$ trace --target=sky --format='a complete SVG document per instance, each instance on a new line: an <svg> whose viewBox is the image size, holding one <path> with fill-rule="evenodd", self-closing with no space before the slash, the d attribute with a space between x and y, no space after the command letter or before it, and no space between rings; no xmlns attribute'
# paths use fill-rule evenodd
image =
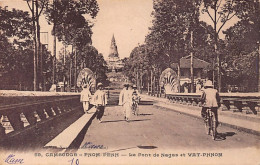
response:
<svg viewBox="0 0 260 165"><path fill-rule="evenodd" d="M90 20L94 23L92 41L93 46L96 47L99 52L103 54L104 58L107 59L111 43L112 36L114 34L117 45L120 58L129 57L131 52L134 48L140 44L144 43L145 37L149 32L148 28L152 26L152 19L151 13L153 10L153 5L152 0L97 0L100 10L97 16L94 20ZM11 10L13 8L20 9L25 11L29 11L27 4L24 0L0 0L0 6L8 6L8 10ZM51 34L52 25L48 25L43 15L40 18L40 24L42 32L48 32L48 35L42 35L44 38L48 38L47 42L49 50L52 52L53 50L53 37ZM210 24L211 22L209 17L205 14L201 15L200 19ZM235 18L226 24L223 29L225 29L232 25L236 22ZM62 43L57 43L57 55L59 50L63 47ZM67 50L72 49L69 46ZM41 40L45 42L45 39Z"/></svg>

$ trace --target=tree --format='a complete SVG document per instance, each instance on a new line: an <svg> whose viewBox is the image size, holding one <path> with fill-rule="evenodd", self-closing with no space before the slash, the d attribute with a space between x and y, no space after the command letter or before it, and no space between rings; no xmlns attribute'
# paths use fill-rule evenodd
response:
<svg viewBox="0 0 260 165"><path fill-rule="evenodd" d="M219 34L226 23L230 20L235 16L237 15L239 9L242 5L242 3L240 3L244 0L224 0L226 1L218 0L203 0L203 7L202 12L207 14L210 18L213 24L214 34L215 47L215 51L217 67L217 82L218 90L221 91L221 86L222 88L221 81L221 61L220 52L218 52Z"/></svg>
<svg viewBox="0 0 260 165"><path fill-rule="evenodd" d="M0 31L1 35L11 38L13 38L13 43L17 46L24 47L22 48L28 47L31 43L31 33L33 26L32 28L31 18L28 12L25 12L21 10L13 9L12 10L12 11L7 10L7 7L3 8L0 5Z"/></svg>
<svg viewBox="0 0 260 165"><path fill-rule="evenodd" d="M73 0L63 1L59 1L55 0L54 3L49 5L48 9L46 9L45 14L47 19L49 23L55 23L55 34L61 42L62 41L68 45L74 45L79 47L83 45L88 44L91 42L91 36L92 32L91 30L92 26L89 20L86 19L85 14L89 15L93 18L95 18L99 10L96 0L85 0L77 1ZM54 34L54 30L53 28L53 32Z"/></svg>
<svg viewBox="0 0 260 165"><path fill-rule="evenodd" d="M32 78L31 70L32 66L32 62L31 58L32 56L31 43L32 43L30 39L31 35L30 34L32 27L31 23L31 19L28 12L24 12L20 10L12 9L12 11L7 10L0 7L0 20L1 18L0 27L0 51L1 57L0 59L1 71L3 74L1 78L2 85L8 86L13 85L27 86L31 86ZM8 89L15 89L13 87Z"/></svg>
<svg viewBox="0 0 260 165"><path fill-rule="evenodd" d="M155 59L162 58L162 61L159 61L160 62L168 61L166 65L170 66L172 62L178 63L178 77L180 77L180 72L179 59L183 56L187 55L191 50L188 45L190 45L190 39L191 31L198 22L199 11L199 1L187 1L169 0L165 1L155 0L154 3L154 12L151 14L154 16L153 25L150 29L151 31L146 40L147 43L151 49L149 50L155 49L157 54L158 55L154 55ZM162 65L158 64L158 59L156 65Z"/></svg>
<svg viewBox="0 0 260 165"><path fill-rule="evenodd" d="M33 74L32 68L34 68L33 59L34 58L33 53L34 52L33 47L34 47L32 39L32 30L33 32L32 19L28 12L24 12L20 10L14 9L10 11L0 7L0 18L2 21L0 22L1 40L1 44L0 48L1 56L0 63L2 67L4 73L2 82L5 82L5 85L17 85L17 84L21 87L28 90L32 90L32 84L34 76ZM43 67L43 71L47 72L49 68L50 52L47 51L47 49L42 49L44 62Z"/></svg>
<svg viewBox="0 0 260 165"><path fill-rule="evenodd" d="M259 49L260 33L259 29L260 23L259 2L251 1L241 1L243 2L238 11L237 15L241 20L239 21L233 26L223 32L225 35L226 48L225 57L223 60L223 66L226 71L226 75L225 80L230 84L248 87L254 87L246 90L251 91L256 91L257 82L259 74L258 61L258 54L257 50Z"/></svg>
<svg viewBox="0 0 260 165"><path fill-rule="evenodd" d="M64 48L60 53L60 57L57 63L58 63L57 72L57 78L61 81L70 81L70 84L70 85L74 83L71 82L72 80L72 63L76 63L77 68L77 72L85 68L88 68L93 71L93 72L96 76L97 82L101 82L105 85L108 85L106 73L107 69L106 63L102 54L99 53L96 48L90 45L86 45L80 49L82 50L78 52L77 57L75 62L75 60L73 53L69 53L67 50L65 54L64 52ZM75 78L74 76L74 80L75 82Z"/></svg>
<svg viewBox="0 0 260 165"><path fill-rule="evenodd" d="M53 24L53 28L52 33L54 36L54 48L53 69L53 83L55 79L56 54L56 35L59 40L63 42L67 45L73 45L77 50L87 44L91 43L91 37L92 33L91 29L92 25L89 22L84 15L89 15L93 18L95 18L97 14L99 9L96 0L79 0L81 1L69 0L65 1L53 0L53 3L49 5L45 12L46 18L48 22ZM76 59L76 54L75 57Z"/></svg>

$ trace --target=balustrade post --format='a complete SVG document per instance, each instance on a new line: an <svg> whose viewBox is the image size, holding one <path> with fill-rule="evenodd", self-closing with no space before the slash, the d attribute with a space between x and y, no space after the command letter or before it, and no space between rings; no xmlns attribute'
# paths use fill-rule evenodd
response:
<svg viewBox="0 0 260 165"><path fill-rule="evenodd" d="M256 106L257 108L257 103L255 102L247 102L247 104L251 111L252 111L256 116L257 112L255 108Z"/></svg>
<svg viewBox="0 0 260 165"><path fill-rule="evenodd" d="M36 105L35 108L38 115L41 120L46 120L47 118L47 117L44 112L44 107L43 109L42 105Z"/></svg>
<svg viewBox="0 0 260 165"><path fill-rule="evenodd" d="M226 100L224 100L222 99L221 103L221 107L222 111L230 110L230 101Z"/></svg>
<svg viewBox="0 0 260 165"><path fill-rule="evenodd" d="M192 104L193 106L197 106L198 104L198 102L196 98L193 98L192 100Z"/></svg>
<svg viewBox="0 0 260 165"><path fill-rule="evenodd" d="M234 112L239 111L237 112L242 112L242 110L243 106L241 101L234 101L234 107L237 109L233 110Z"/></svg>
<svg viewBox="0 0 260 165"><path fill-rule="evenodd" d="M14 113L7 114L7 117L11 125L15 131L20 130L23 128L24 128L24 124L21 120L20 116L20 112L12 112Z"/></svg>
<svg viewBox="0 0 260 165"><path fill-rule="evenodd" d="M5 131L5 129L2 124L3 116L4 115L0 114L0 137L3 138L6 136Z"/></svg>
<svg viewBox="0 0 260 165"><path fill-rule="evenodd" d="M192 105L192 99L191 98L187 98L187 105Z"/></svg>
<svg viewBox="0 0 260 165"><path fill-rule="evenodd" d="M57 115L61 113L62 113L62 111L58 109L58 107L56 103L57 102L54 102L50 103L52 108L56 114Z"/></svg>
<svg viewBox="0 0 260 165"><path fill-rule="evenodd" d="M57 106L60 110L61 112L65 112L66 110L66 109L63 103L65 101L58 101L58 105Z"/></svg>
<svg viewBox="0 0 260 165"><path fill-rule="evenodd" d="M45 104L44 107L45 110L49 117L55 116L54 115L53 111L52 113L51 105L48 103L49 104Z"/></svg>
<svg viewBox="0 0 260 165"><path fill-rule="evenodd" d="M37 121L37 119L34 115L34 111L30 111L34 108L30 107L26 107L26 111L23 111L24 115L29 123L30 125L34 125Z"/></svg>

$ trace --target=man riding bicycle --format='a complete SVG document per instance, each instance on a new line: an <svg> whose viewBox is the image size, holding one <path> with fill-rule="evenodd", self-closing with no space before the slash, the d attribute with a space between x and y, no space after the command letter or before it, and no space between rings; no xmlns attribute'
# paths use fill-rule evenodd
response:
<svg viewBox="0 0 260 165"><path fill-rule="evenodd" d="M218 120L218 113L217 111L220 106L220 99L218 91L213 87L212 81L209 80L208 79L204 85L204 89L202 89L203 92L201 97L202 107L201 115L204 119L206 122L207 118L207 114L206 113L207 109L211 109L211 111L215 114L216 126L217 127L219 123Z"/></svg>
<svg viewBox="0 0 260 165"><path fill-rule="evenodd" d="M132 109L134 114L138 115L138 111L137 113L138 109L138 105L140 100L140 96L138 90L137 91L137 86L135 85L133 85L133 92L132 97L133 95L132 99L133 105L132 104Z"/></svg>

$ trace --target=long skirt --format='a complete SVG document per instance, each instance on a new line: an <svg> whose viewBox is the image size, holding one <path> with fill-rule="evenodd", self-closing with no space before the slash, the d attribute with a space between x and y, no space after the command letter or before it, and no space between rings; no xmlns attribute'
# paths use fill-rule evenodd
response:
<svg viewBox="0 0 260 165"><path fill-rule="evenodd" d="M127 119L129 119L130 115L131 115L131 109L132 111L131 107L132 109L131 105L132 107L131 103L127 102L123 105L124 110L124 114Z"/></svg>

